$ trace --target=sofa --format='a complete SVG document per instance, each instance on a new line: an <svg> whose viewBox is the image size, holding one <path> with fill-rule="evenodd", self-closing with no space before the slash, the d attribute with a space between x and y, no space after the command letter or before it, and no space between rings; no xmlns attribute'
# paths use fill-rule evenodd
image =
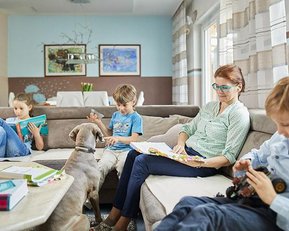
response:
<svg viewBox="0 0 289 231"><path fill-rule="evenodd" d="M219 170L219 174L211 177L200 178L159 176L149 176L142 186L141 190L140 207L144 221L146 230L152 230L154 226L167 214L171 212L174 206L182 197L187 195L196 196L214 196L218 193L225 194L226 187L231 186L232 172L231 166ZM65 108L64 107L34 107L34 115L46 114L49 132L47 137L45 137L45 151L34 151L31 156L13 158L13 160L30 161L34 161L58 169L62 167L72 151L74 146L73 141L69 139L68 134L74 126L87 121L86 118L92 108L105 115L102 122L108 124L112 114L116 110L114 106L96 107L69 107ZM142 140L157 141L165 141L171 146L175 145L178 133L183 123L189 122L198 113L199 108L195 106L155 105L136 106L136 110L143 116L144 124L144 134L141 138ZM242 156L253 148L258 148L265 140L269 139L276 130L276 126L266 115L264 110L258 109L254 110L249 110L251 121L251 127L238 158ZM116 171L112 171L106 178L100 193L100 203L112 203L113 198L118 180ZM0 108L0 118L5 118L13 116L13 112L12 108ZM102 156L103 144L97 144L95 155L97 160Z"/></svg>
<svg viewBox="0 0 289 231"><path fill-rule="evenodd" d="M149 231L156 227L160 220L172 211L177 202L184 196L216 196L218 193L225 196L226 189L233 184L231 182L233 175L231 166L219 169L219 173L214 176L201 178L201 177L194 178L188 177L155 176L149 176L141 188L140 207L144 221L146 230ZM258 148L264 141L269 139L276 130L276 127L272 120L267 117L264 110L259 109L255 110L249 110L250 114L251 125L246 139L238 156L239 159L253 148ZM168 130L166 134L154 137L149 140L154 141L160 140L168 142L171 146L175 145L176 138L171 135L177 134L180 129L177 125Z"/></svg>
<svg viewBox="0 0 289 231"><path fill-rule="evenodd" d="M47 166L57 169L61 169L65 162L72 152L74 145L73 141L68 136L69 133L75 126L88 121L86 117L90 112L92 108L104 115L103 122L108 125L112 115L116 110L115 106L89 107L64 107L42 106L36 106L33 110L33 116L46 114L48 127L48 136L44 137L45 146L43 151L35 151L29 156L10 158L0 158L0 161L8 160L15 161L34 161ZM136 110L143 117L144 129L144 134L141 138L141 140L146 140L152 137L158 136L164 133L172 127L180 123L184 123L183 118L193 117L199 112L199 107L193 106L154 105L146 106L136 106ZM112 203L116 187L118 180L116 171L112 171L106 178L100 193L100 203ZM6 118L14 116L13 109L8 107L0 107L0 118L6 119ZM104 144L99 143L97 146L95 153L95 158L98 159L101 157L103 150Z"/></svg>

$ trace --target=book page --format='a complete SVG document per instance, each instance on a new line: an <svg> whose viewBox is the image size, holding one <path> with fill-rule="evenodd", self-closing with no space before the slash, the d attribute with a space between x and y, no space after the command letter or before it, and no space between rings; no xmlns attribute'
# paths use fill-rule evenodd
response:
<svg viewBox="0 0 289 231"><path fill-rule="evenodd" d="M204 163L204 159L202 157L198 156L190 156L186 154L178 154L173 152L172 150L166 143L162 142L131 142L131 147L132 147L136 150L144 154L147 154L161 156L169 158L178 161L182 163L185 163L189 161L194 161L200 163Z"/></svg>

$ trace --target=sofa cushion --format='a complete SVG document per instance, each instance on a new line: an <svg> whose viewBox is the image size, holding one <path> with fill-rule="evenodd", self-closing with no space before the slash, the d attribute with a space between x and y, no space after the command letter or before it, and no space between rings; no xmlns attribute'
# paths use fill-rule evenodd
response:
<svg viewBox="0 0 289 231"><path fill-rule="evenodd" d="M207 196L211 197L215 196L219 192L224 195L227 188L232 185L231 180L227 178L222 175L216 175L208 177L184 177L162 176L158 176L150 175L142 186L141 193L142 193L140 206L142 211L147 211L145 214L145 218L150 225L162 219L165 215L169 214L180 199L185 196ZM152 213L150 208L154 208L154 212Z"/></svg>
<svg viewBox="0 0 289 231"><path fill-rule="evenodd" d="M180 130L181 132L182 124L176 124L168 130L165 134L159 135L154 136L148 139L147 141L152 142L164 142L172 148L177 144L178 137Z"/></svg>
<svg viewBox="0 0 289 231"><path fill-rule="evenodd" d="M157 135L163 134L168 131L168 129L177 124L178 124L178 118L174 117L175 118L166 118L150 116L142 116L143 120L143 124L144 130L143 136L141 136L141 140L146 140L151 137Z"/></svg>
<svg viewBox="0 0 289 231"><path fill-rule="evenodd" d="M193 119L192 117L182 116L184 115L173 114L175 115L171 115L168 117L173 118L178 118L178 123L183 124L191 122Z"/></svg>

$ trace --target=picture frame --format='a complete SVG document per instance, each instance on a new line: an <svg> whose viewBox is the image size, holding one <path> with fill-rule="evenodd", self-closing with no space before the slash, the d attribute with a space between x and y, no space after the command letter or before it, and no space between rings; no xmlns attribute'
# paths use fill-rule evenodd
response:
<svg viewBox="0 0 289 231"><path fill-rule="evenodd" d="M45 76L86 76L86 64L69 64L67 63L68 59L68 54L75 54L86 53L86 45L84 44L46 44L48 45L44 45L44 70Z"/></svg>
<svg viewBox="0 0 289 231"><path fill-rule="evenodd" d="M99 77L110 76L141 76L141 46L138 44L99 44Z"/></svg>

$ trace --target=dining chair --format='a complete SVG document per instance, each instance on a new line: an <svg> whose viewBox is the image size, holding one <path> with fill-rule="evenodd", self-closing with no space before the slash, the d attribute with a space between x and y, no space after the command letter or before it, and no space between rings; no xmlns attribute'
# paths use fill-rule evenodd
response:
<svg viewBox="0 0 289 231"><path fill-rule="evenodd" d="M109 102L108 95L107 91L86 91L88 92L83 92L84 106L109 106Z"/></svg>
<svg viewBox="0 0 289 231"><path fill-rule="evenodd" d="M57 94L57 101L56 106L59 107L82 107L84 106L83 95L81 91L58 91Z"/></svg>

